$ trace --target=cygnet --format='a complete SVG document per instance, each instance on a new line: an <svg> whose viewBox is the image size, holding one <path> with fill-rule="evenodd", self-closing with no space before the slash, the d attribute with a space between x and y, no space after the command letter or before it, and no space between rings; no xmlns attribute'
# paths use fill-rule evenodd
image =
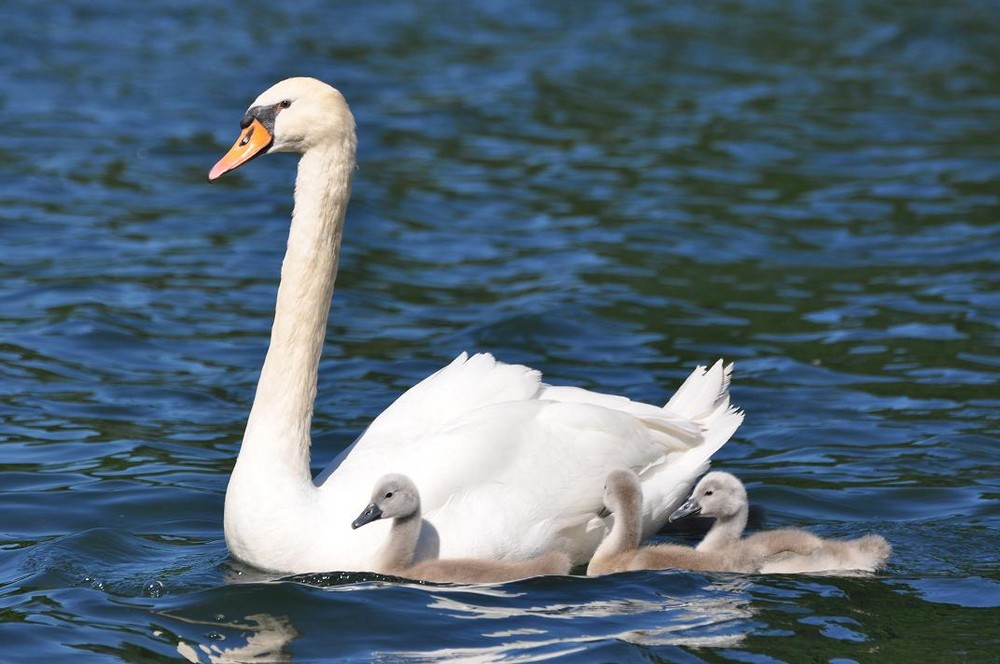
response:
<svg viewBox="0 0 1000 664"><path fill-rule="evenodd" d="M384 574L425 581L461 583L494 583L542 575L568 575L571 565L568 555L560 552L551 552L523 561L501 561L477 559L435 559L412 562L422 524L419 490L411 479L402 474L388 474L375 484L370 503L352 523L354 529L380 519L393 519L388 538L373 563L372 570Z"/></svg>
<svg viewBox="0 0 1000 664"><path fill-rule="evenodd" d="M703 552L691 547L672 544L664 544L639 547L641 539L641 508L643 499L640 481L636 473L630 470L622 469L613 471L607 476L604 493L604 505L613 515L614 520L611 528L592 557L587 569L587 575L597 575L631 570L654 569L676 569L725 572L752 572L758 570L756 561L746 559L742 551Z"/></svg>
<svg viewBox="0 0 1000 664"><path fill-rule="evenodd" d="M715 524L695 549L700 553L736 556L763 573L806 573L860 571L872 572L884 566L891 553L891 547L882 536L868 535L852 540L826 540L800 529L782 529L762 532L743 538L743 532L747 522L748 504L746 491L741 481L733 475L725 472L711 472L704 476L695 487L689 499L670 515L670 521L689 515L698 514L715 519Z"/></svg>

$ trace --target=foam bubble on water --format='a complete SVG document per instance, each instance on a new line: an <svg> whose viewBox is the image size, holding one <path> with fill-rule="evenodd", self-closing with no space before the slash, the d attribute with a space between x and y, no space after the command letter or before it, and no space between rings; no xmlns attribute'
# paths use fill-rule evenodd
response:
<svg viewBox="0 0 1000 664"><path fill-rule="evenodd" d="M162 581L155 579L145 583L143 587L143 595L146 597L157 598L163 596L165 593L165 586Z"/></svg>

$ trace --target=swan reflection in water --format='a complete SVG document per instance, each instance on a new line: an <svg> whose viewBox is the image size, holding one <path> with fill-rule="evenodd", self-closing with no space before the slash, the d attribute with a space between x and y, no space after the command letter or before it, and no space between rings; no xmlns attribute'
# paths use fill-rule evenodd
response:
<svg viewBox="0 0 1000 664"><path fill-rule="evenodd" d="M527 606L511 603L504 605L479 605L437 593L428 608L449 613L458 618L522 622L527 618L534 619L530 627L482 631L482 645L462 648L443 648L432 651L377 651L373 656L414 657L448 660L454 659L490 661L534 652L548 657L576 653L603 642L621 642L643 646L736 647L742 643L750 629L748 621L755 613L747 593L750 583L736 579L723 579L709 583L692 594L682 593L675 596L665 593L655 599L627 597ZM654 573L644 577L649 586L655 586L657 578L676 576L676 573ZM543 629L537 618L572 622ZM503 593L495 595L519 599L526 603L526 593ZM455 589L459 593L466 594L469 589Z"/></svg>
<svg viewBox="0 0 1000 664"><path fill-rule="evenodd" d="M181 638L176 645L177 653L186 660L193 663L208 662L214 664L222 664L253 661L290 662L294 659L287 647L290 642L300 635L287 616L274 616L264 613L247 615L241 622L209 622L186 620L175 615L169 616L175 619L196 624L207 624L213 626L212 636L206 636L206 642L194 642ZM239 631L241 637L248 633L244 642L233 644L227 643L228 639L217 630L228 629Z"/></svg>
<svg viewBox="0 0 1000 664"><path fill-rule="evenodd" d="M373 611L393 613L390 607L399 603L401 615L414 611L435 615L442 629L434 634L387 633L383 627L366 628L363 618L330 625L316 641L315 629L297 629L291 616L260 613L224 620L190 620L171 614L170 618L209 627L201 637L188 633L178 637L177 652L189 662L294 661L292 643L304 633L313 635L295 648L303 657L329 646L343 630L353 641L371 645L369 657L488 661L512 657L552 656L575 653L608 643L626 643L649 647L739 647L752 627L751 583L737 578L711 578L676 572L641 572L598 579L574 577L546 578L496 585L441 585L389 581L377 575L349 574L313 575L311 584L296 576L296 582L334 593L367 594L360 604L370 606ZM376 597L371 594L404 591L406 596ZM355 581L343 583L348 576Z"/></svg>

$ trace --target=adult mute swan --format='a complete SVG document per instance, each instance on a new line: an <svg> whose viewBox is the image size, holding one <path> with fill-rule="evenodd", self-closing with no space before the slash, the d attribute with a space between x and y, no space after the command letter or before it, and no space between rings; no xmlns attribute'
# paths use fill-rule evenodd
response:
<svg viewBox="0 0 1000 664"><path fill-rule="evenodd" d="M601 487L608 470L627 466L639 472L644 486L643 532L654 533L742 421L742 413L729 405L730 366L697 367L663 409L573 387L543 385L539 373L527 367L500 363L488 354L464 354L402 395L369 425L367 430L314 479L310 472L310 425L355 156L355 122L340 92L313 78L292 78L277 83L254 100L241 121L242 132L232 148L208 173L211 181L260 155L272 152L300 152L293 213L269 346L225 502L225 538L232 556L258 568L288 573L367 570L386 537L390 523L383 521L355 531L349 526L358 509L357 496L367 494L378 478L390 472L406 472L421 488L425 516L415 558L481 558L495 560L526 560L554 550L566 553L575 564L585 564L601 541L606 525L601 516Z"/></svg>
<svg viewBox="0 0 1000 664"><path fill-rule="evenodd" d="M503 561L463 558L439 558L414 562L414 554L422 526L420 496L418 489L411 479L401 474L389 474L380 479L373 490L370 503L352 523L354 529L381 519L392 519L392 526L388 537L371 565L372 571L418 580L457 583L495 583L542 575L566 575L572 566L566 553L551 551L536 558L516 561Z"/></svg>

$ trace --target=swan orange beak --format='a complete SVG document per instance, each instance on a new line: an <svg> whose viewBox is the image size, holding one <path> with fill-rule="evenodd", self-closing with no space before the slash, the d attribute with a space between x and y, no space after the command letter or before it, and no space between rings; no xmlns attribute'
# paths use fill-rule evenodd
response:
<svg viewBox="0 0 1000 664"><path fill-rule="evenodd" d="M258 119L254 119L242 132L232 147L215 165L208 174L209 181L214 181L222 175L237 168L248 161L264 152L273 143L273 137Z"/></svg>

